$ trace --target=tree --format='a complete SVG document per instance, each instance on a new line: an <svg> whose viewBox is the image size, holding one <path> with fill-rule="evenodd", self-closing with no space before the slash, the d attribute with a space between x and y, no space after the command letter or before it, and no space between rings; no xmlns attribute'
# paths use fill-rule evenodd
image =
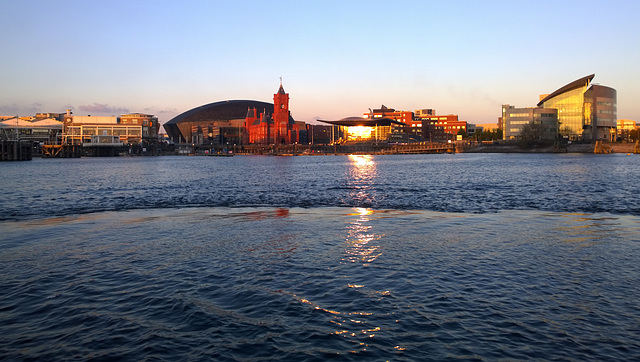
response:
<svg viewBox="0 0 640 362"><path fill-rule="evenodd" d="M560 126L559 128L559 132L562 137L564 138L568 138L571 134L572 133L571 129L567 126Z"/></svg>
<svg viewBox="0 0 640 362"><path fill-rule="evenodd" d="M544 125L540 122L533 121L528 124L524 124L521 130L519 139L524 143L530 145L536 145L542 143L543 139L544 131Z"/></svg>
<svg viewBox="0 0 640 362"><path fill-rule="evenodd" d="M500 129L494 129L492 130L488 130L484 132L483 133L483 140L501 140L502 138L502 130Z"/></svg>

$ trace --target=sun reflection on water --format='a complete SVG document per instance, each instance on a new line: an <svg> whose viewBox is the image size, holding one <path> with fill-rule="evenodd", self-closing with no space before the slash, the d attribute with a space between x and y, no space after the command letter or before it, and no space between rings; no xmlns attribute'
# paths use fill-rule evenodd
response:
<svg viewBox="0 0 640 362"><path fill-rule="evenodd" d="M376 191L373 186L378 173L376 163L374 157L371 155L349 155L350 166L348 172L348 178L347 185L351 190L349 195L350 201L355 201L359 204L370 205L376 200Z"/></svg>
<svg viewBox="0 0 640 362"><path fill-rule="evenodd" d="M342 260L352 263L361 263L365 266L374 261L383 253L380 250L380 245L372 242L381 239L382 236L372 232L372 227L369 223L373 214L373 210L365 208L354 208L355 212L348 215L353 216L358 216L358 218L351 222L347 227L347 233L345 253L345 258Z"/></svg>

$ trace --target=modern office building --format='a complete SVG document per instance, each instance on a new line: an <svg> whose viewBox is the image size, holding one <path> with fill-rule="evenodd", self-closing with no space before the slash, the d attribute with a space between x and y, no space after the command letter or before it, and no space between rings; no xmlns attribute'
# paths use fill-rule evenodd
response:
<svg viewBox="0 0 640 362"><path fill-rule="evenodd" d="M538 107L558 110L559 133L562 137L572 140L584 140L588 141L605 140L612 141L615 137L617 114L617 92L613 88L591 83L596 74L592 74L572 82L541 98Z"/></svg>
<svg viewBox="0 0 640 362"><path fill-rule="evenodd" d="M553 108L530 107L524 108L518 108L507 104L502 106L502 118L503 139L508 140L517 140L520 136L524 125L533 124L539 124L542 131L540 137L544 140L555 140L558 136L558 110Z"/></svg>

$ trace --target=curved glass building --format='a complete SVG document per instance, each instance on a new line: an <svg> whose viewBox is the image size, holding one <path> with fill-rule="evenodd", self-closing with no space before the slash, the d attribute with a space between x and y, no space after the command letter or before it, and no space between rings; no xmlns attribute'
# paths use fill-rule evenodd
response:
<svg viewBox="0 0 640 362"><path fill-rule="evenodd" d="M538 107L558 109L559 134L563 137L572 140L585 140L589 141L602 140L613 141L615 137L617 114L617 93L615 89L608 87L591 83L596 74L592 74L570 83L547 95L538 103Z"/></svg>

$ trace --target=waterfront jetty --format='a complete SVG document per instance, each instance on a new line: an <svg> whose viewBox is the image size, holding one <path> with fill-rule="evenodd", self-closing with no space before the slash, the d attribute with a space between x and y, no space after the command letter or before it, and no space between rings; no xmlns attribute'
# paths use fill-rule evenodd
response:
<svg viewBox="0 0 640 362"><path fill-rule="evenodd" d="M237 145L217 146L203 145L181 144L176 145L176 154L185 155L207 155L214 156L239 154L240 155L265 155L288 156L313 155L378 154L423 154L456 153L456 145L452 143L422 142L414 143L359 142L350 142L348 143L320 144L258 145Z"/></svg>
<svg viewBox="0 0 640 362"><path fill-rule="evenodd" d="M47 158L73 158L80 157L80 145L42 145L42 157Z"/></svg>
<svg viewBox="0 0 640 362"><path fill-rule="evenodd" d="M26 161L32 159L32 143L27 141L11 140L0 140L0 161Z"/></svg>

